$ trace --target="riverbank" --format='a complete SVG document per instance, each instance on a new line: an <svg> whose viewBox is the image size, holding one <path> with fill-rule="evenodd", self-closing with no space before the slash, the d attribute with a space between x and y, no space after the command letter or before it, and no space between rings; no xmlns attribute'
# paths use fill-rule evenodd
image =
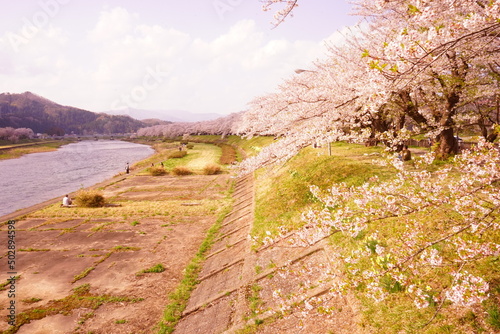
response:
<svg viewBox="0 0 500 334"><path fill-rule="evenodd" d="M48 152L56 150L62 146L76 141L74 140L51 140L49 141L45 141L31 142L19 144L4 145L0 145L0 160L13 159L18 158L24 155L34 153Z"/></svg>
<svg viewBox="0 0 500 334"><path fill-rule="evenodd" d="M102 189L108 186L122 181L129 177L142 173L144 175L144 167L157 163L162 159L162 154L164 153L164 149L162 149L157 146L151 146L155 150L155 154L134 164L127 175L125 172L121 172L110 178L85 188L86 189ZM17 210L12 213L0 216L0 224L9 221L7 220L19 219L33 212L54 204L62 202L62 195L28 207ZM75 198L77 191L69 192L70 198ZM137 142L146 146L148 142Z"/></svg>
<svg viewBox="0 0 500 334"><path fill-rule="evenodd" d="M230 202L229 192L233 181L230 174L175 176L150 176L137 167L129 174L122 174L90 187L100 190L108 201L117 206L98 208L60 208L59 197L2 217L1 235L6 237L8 226L4 223L10 219L15 219L16 243L15 271L18 278L15 285L17 326L13 327L4 322L8 312L5 306L0 313L0 332L5 333L61 333L65 332L82 333L150 333L159 322L168 296L180 282L183 270L197 251L208 230ZM10 300L6 289L0 292L0 305L9 305ZM3 271L0 277L3 282L10 277Z"/></svg>
<svg viewBox="0 0 500 334"><path fill-rule="evenodd" d="M7 220L21 219L25 216L31 213L44 208L53 204L62 202L62 197L58 196L49 200L21 209L17 210L14 212L6 215L0 216L0 224L9 221ZM121 173L113 177L102 182L96 184L92 186L87 187L84 189L95 189L104 188L111 184L125 180L128 175ZM75 198L77 191L69 193L71 198ZM135 173L131 171L130 176L131 176L138 172L137 170Z"/></svg>

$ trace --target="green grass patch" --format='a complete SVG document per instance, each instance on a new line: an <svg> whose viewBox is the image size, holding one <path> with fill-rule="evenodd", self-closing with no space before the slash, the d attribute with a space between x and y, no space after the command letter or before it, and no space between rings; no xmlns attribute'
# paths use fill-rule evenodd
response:
<svg viewBox="0 0 500 334"><path fill-rule="evenodd" d="M169 159L178 159L186 157L188 153L186 152L188 151L182 151L176 150L178 151L172 151L168 156Z"/></svg>
<svg viewBox="0 0 500 334"><path fill-rule="evenodd" d="M165 271L166 270L162 263L158 264L157 264L149 268L141 270L140 272L135 275L139 276L146 273L160 273Z"/></svg>
<svg viewBox="0 0 500 334"><path fill-rule="evenodd" d="M249 307L251 314L251 318L256 318L261 312L261 308L263 304L263 302L261 298L260 297L260 291L263 289L257 283L253 283L247 290L247 299L249 303Z"/></svg>
<svg viewBox="0 0 500 334"><path fill-rule="evenodd" d="M29 248L23 249L24 248L20 249L17 251L24 252L43 252L50 251L50 249L41 249Z"/></svg>
<svg viewBox="0 0 500 334"><path fill-rule="evenodd" d="M252 156L257 154L262 148L267 146L274 142L274 137L268 136L261 136L250 139L242 138L241 137L232 135L223 137L218 135L201 135L199 136L191 136L191 141L207 143L211 143L220 147L222 151L221 158L219 163L224 164L231 164L235 161L242 161L244 157L242 155L240 151L235 148L239 148L247 156ZM231 147L224 147L227 145Z"/></svg>
<svg viewBox="0 0 500 334"><path fill-rule="evenodd" d="M241 148L248 156L252 156L257 154L265 147L273 143L275 138L271 136L262 136L254 137L250 139L242 138L238 136L228 136L226 139L228 144L234 145Z"/></svg>
<svg viewBox="0 0 500 334"><path fill-rule="evenodd" d="M182 165L192 170L196 173L202 173L204 167L210 164L217 164L219 160L222 153L221 149L217 146L212 144L196 143L193 149L189 151L189 155Z"/></svg>
<svg viewBox="0 0 500 334"><path fill-rule="evenodd" d="M500 331L500 306L498 305L491 305L487 310L487 315L488 313L487 319L487 323L493 328L497 331Z"/></svg>
<svg viewBox="0 0 500 334"><path fill-rule="evenodd" d="M73 280L72 283L74 283L79 280L84 278L89 275L88 274L95 269L95 266L90 266L92 267L87 268L81 273L77 275L75 275Z"/></svg>
<svg viewBox="0 0 500 334"><path fill-rule="evenodd" d="M116 252L133 251L137 251L141 249L137 247L123 246L119 245L112 248L112 251Z"/></svg>
<svg viewBox="0 0 500 334"><path fill-rule="evenodd" d="M27 298L20 301L26 304L31 304L36 303L40 301L42 301L42 299L33 297L31 298Z"/></svg>
<svg viewBox="0 0 500 334"><path fill-rule="evenodd" d="M8 289L12 283L12 281L8 280L5 282L0 284L0 291L3 291ZM17 282L21 279L21 275L14 277L14 281L15 281L17 285Z"/></svg>
<svg viewBox="0 0 500 334"><path fill-rule="evenodd" d="M47 141L31 140L31 143L25 143L21 145L1 145L4 147L11 147L13 148L0 150L0 160L4 160L8 159L19 158L19 157L27 154L36 153L48 152L57 150L57 149L62 146L73 142L68 140L56 141Z"/></svg>
<svg viewBox="0 0 500 334"><path fill-rule="evenodd" d="M266 236L266 232L276 233L279 226L284 226L291 229L297 228L302 225L301 214L304 210L314 207L318 204L309 190L309 185L315 185L322 189L326 189L334 183L342 182L354 186L361 185L372 177L378 176L382 179L387 178L393 173L393 169L389 167L383 167L372 164L374 159L378 159L383 149L378 147L366 147L359 145L340 143L333 143L332 148L332 156L327 155L324 149L305 148L295 157L290 160L283 166L272 169L266 167L256 172L257 178L255 219L252 234L262 239Z"/></svg>
<svg viewBox="0 0 500 334"><path fill-rule="evenodd" d="M155 144L154 146L157 152L154 156L135 166L138 167L146 167L146 170L140 173L148 175L156 168L160 169L162 166L157 166L158 160L162 163L165 173L170 173L175 174L177 169L185 170L188 169L195 174L203 174L204 167L211 164L218 164L220 158L222 153L221 148L214 144L206 143L197 143L192 145L192 148L188 150L178 151L178 145L165 144L170 146L163 147L164 144ZM146 163L153 164L156 166L147 167Z"/></svg>
<svg viewBox="0 0 500 334"><path fill-rule="evenodd" d="M203 215L210 214L215 206L219 206L219 200L205 200L199 201L200 205L194 206L181 206L180 204L186 201L183 199L178 200L160 201L149 200L147 201L140 201L130 200L120 201L121 206L117 207L87 208L78 207L72 208L67 208L61 209L59 203L50 205L42 209L29 214L25 217L34 218L44 218L48 217L64 219L74 219L81 218L86 219L90 217L93 219L107 219L110 217L133 217L134 220L139 220L156 216L181 216L185 214L191 215Z"/></svg>

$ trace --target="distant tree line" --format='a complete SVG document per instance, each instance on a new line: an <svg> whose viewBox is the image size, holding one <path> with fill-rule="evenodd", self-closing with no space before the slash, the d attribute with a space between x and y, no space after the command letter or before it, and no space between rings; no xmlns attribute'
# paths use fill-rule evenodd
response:
<svg viewBox="0 0 500 334"><path fill-rule="evenodd" d="M137 131L137 136L154 136L172 138L178 137L185 134L202 135L221 135L234 134L243 112L238 113L234 113L227 116L218 118L213 120L194 122L178 122L162 125L158 125L142 128Z"/></svg>

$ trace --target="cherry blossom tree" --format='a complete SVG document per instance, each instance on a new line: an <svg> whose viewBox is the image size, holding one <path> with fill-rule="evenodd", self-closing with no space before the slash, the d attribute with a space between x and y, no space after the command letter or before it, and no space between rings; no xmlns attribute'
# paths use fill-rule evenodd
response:
<svg viewBox="0 0 500 334"><path fill-rule="evenodd" d="M431 130L439 144L438 153L444 156L457 152L454 137L458 123L461 119L461 108L494 91L498 92L498 87L485 72L494 68L499 51L500 40L499 1L477 1L473 0L461 1L418 1L408 0L386 1L355 1L358 14L367 17L371 27L386 27L386 38L383 45L377 45L366 49L364 55L372 68L380 72L392 81L390 93L400 99L400 103L413 109L406 113L417 125L427 131Z"/></svg>
<svg viewBox="0 0 500 334"><path fill-rule="evenodd" d="M29 128L17 128L7 127L5 128L0 128L0 139L2 139L7 140L12 142L16 142L21 139L30 139L35 137L34 132Z"/></svg>
<svg viewBox="0 0 500 334"><path fill-rule="evenodd" d="M414 126L416 131L426 134L437 142L439 155L444 157L457 152L455 136L458 129L475 122L479 125L485 119L479 111L470 113L475 109L466 107L489 95L497 97L499 87L495 78L500 39L498 35L500 31L498 1L429 1L411 0L377 1L354 1L357 14L365 17L368 27L349 37L344 45L332 48L330 57L341 58L347 53L351 62L359 67L350 71L360 74L352 75L352 79L361 78L358 82L361 89L352 91L347 77L336 73L328 71L307 76L312 80L319 81L334 77L338 80L343 80L341 89L328 86L323 87L332 95L351 93L344 101L355 99L364 104L350 107L351 119L360 120L370 114L368 121L372 131L371 136L387 141L407 139L408 134L405 130L409 126ZM283 109L283 101L277 103L271 112L276 120L280 111L284 118L289 116ZM279 87L283 93L295 87ZM288 104L295 103L284 96ZM329 113L337 114L336 109ZM364 60L361 64L360 57Z"/></svg>
<svg viewBox="0 0 500 334"><path fill-rule="evenodd" d="M197 135L195 134L214 135L225 135L234 133L236 125L241 117L241 113L234 113L227 116L218 118L214 120L195 122L176 122L164 125L157 125L139 129L137 133L138 136L155 136L171 138L182 136L185 134L190 134Z"/></svg>
<svg viewBox="0 0 500 334"><path fill-rule="evenodd" d="M346 37L346 42L339 46L329 46L329 58L317 61L307 70L302 70L281 84L276 92L256 98L250 102L248 111L244 113L237 129L238 133L250 137L254 135L273 135L279 138L284 138L288 144L276 143L262 152L274 151L261 161L269 164L291 156L291 152L313 143L322 143L341 140L363 142L377 133L377 137L384 137L386 132L392 129L391 119L377 102L385 97L386 88L391 83L379 71L367 71L366 62L361 56L365 39L360 30L353 28ZM243 170L251 170L250 165L259 167L255 163L260 157L256 157L243 163ZM391 138L392 142L401 138Z"/></svg>
<svg viewBox="0 0 500 334"><path fill-rule="evenodd" d="M453 162L438 169L430 165L435 157L445 157L457 151L455 136L460 128L473 125L481 128L484 137L494 140L496 129L487 134L485 127L498 127L498 57L500 50L500 2L496 0L357 0L355 4L356 13L366 18L366 26L348 36L343 44L330 47L328 59L316 61L311 67L284 81L275 92L252 100L238 127L239 133L249 136L264 134L277 136L276 142L242 164L242 172L249 172L263 165L282 162L292 156L301 148L317 141L340 140L363 141L369 138L385 141L390 147L400 144L410 136L409 128L434 138L438 144L435 154L430 154L409 168L396 158L392 162L398 173L393 180L382 182L375 179L359 187L336 184L326 191L311 185L311 191L322 204L322 209L303 212L304 226L300 230L282 232L280 236L264 238L266 244L285 241L290 246L310 246L329 236L335 237L338 260L344 265L344 284L336 285L331 293L354 286L379 302L394 293L402 293L410 297L417 308L435 307L437 313L444 307L478 307L490 296L490 281L498 276L498 271L486 272L484 268L493 266L500 253L500 199L498 188L500 177L500 155L497 148L482 139L474 149L456 156Z"/></svg>

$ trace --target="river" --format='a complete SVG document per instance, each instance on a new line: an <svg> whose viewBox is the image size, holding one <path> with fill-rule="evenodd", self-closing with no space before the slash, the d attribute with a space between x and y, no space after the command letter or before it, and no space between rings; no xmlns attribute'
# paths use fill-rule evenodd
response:
<svg viewBox="0 0 500 334"><path fill-rule="evenodd" d="M75 191L83 187L87 187L103 181L125 170L127 162L131 165L153 154L154 150L150 146L122 141L110 140L101 140L97 141L84 141L70 144L63 146L56 151L49 152L28 154L19 158L0 161L0 217L22 208L28 207L59 196Z"/></svg>

